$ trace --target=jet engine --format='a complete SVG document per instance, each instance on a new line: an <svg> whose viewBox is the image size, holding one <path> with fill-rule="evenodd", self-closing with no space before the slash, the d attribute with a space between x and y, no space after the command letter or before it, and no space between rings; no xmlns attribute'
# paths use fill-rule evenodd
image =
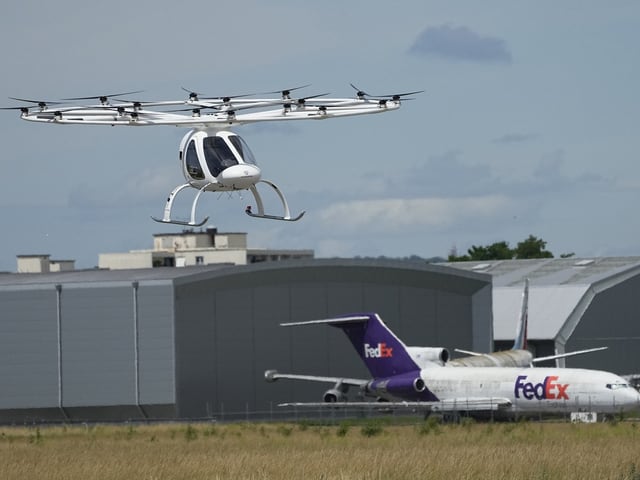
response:
<svg viewBox="0 0 640 480"><path fill-rule="evenodd" d="M448 362L450 357L449 352L446 348L436 347L406 347L407 352L420 368L424 368L431 366L435 363L439 365L444 365Z"/></svg>
<svg viewBox="0 0 640 480"><path fill-rule="evenodd" d="M345 393L337 389L333 388L326 391L323 395L323 401L327 403L343 402L347 401L347 397L346 397Z"/></svg>
<svg viewBox="0 0 640 480"><path fill-rule="evenodd" d="M348 390L349 386L342 383L343 382L337 382L333 388L326 391L323 395L323 401L327 403L344 402L348 400L346 394Z"/></svg>
<svg viewBox="0 0 640 480"><path fill-rule="evenodd" d="M424 381L420 376L419 372L418 371L387 378L372 380L367 386L367 393L384 398L395 397L404 399L423 400L431 400L432 395L427 389Z"/></svg>

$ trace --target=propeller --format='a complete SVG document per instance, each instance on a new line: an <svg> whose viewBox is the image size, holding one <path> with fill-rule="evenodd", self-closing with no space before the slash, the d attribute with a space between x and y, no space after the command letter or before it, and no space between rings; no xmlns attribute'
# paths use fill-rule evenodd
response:
<svg viewBox="0 0 640 480"><path fill-rule="evenodd" d="M304 88L308 87L312 84L307 84L301 86L274 91L266 92L261 93L265 95L274 94L281 94L283 100L289 100L291 92L294 91Z"/></svg>
<svg viewBox="0 0 640 480"><path fill-rule="evenodd" d="M134 91L132 92L125 92L106 95L89 96L81 97L66 98L61 100L67 101L90 100L99 100L103 105L107 104L109 98L117 97L134 94L143 92L141 91Z"/></svg>
<svg viewBox="0 0 640 480"><path fill-rule="evenodd" d="M366 92L360 89L352 83L349 85L357 91L356 95L359 99L363 99L368 97L374 100L389 99L393 101L398 101L402 99L402 97L422 93L424 92L424 90L401 93L381 95L373 95Z"/></svg>
<svg viewBox="0 0 640 480"><path fill-rule="evenodd" d="M299 107L304 107L306 103L306 101L312 99L329 95L329 92L325 93L319 94L298 98L300 99L295 99L296 103Z"/></svg>
<svg viewBox="0 0 640 480"><path fill-rule="evenodd" d="M17 106L13 107L0 107L0 110L20 110L23 115L27 115L29 113L29 109L36 107L34 106Z"/></svg>
<svg viewBox="0 0 640 480"><path fill-rule="evenodd" d="M189 101L195 102L199 101L201 96L206 100L221 100L225 103L230 103L231 99L248 97L253 96L258 94L254 93L244 94L239 95L221 96L209 96L202 93L191 90L181 86L181 89L189 94ZM279 93L278 91L274 93Z"/></svg>
<svg viewBox="0 0 640 480"><path fill-rule="evenodd" d="M61 102L55 102L39 100L24 99L20 98L12 97L7 97L13 100L19 101L21 102L32 103L36 105L42 109L45 109L48 105L52 105L61 104ZM9 107L7 109L19 109L22 107ZM27 108L31 108L33 107L29 107Z"/></svg>

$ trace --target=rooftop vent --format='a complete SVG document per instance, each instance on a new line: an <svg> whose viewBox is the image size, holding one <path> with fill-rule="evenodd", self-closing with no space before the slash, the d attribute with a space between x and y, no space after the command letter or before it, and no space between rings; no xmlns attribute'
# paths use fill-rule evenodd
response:
<svg viewBox="0 0 640 480"><path fill-rule="evenodd" d="M574 263L574 266L581 267L585 267L594 263L596 261L593 259L583 259L585 260L580 260Z"/></svg>

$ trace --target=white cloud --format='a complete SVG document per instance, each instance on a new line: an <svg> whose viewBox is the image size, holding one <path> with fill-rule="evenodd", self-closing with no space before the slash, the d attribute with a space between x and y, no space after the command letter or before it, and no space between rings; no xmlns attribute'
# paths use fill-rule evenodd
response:
<svg viewBox="0 0 640 480"><path fill-rule="evenodd" d="M337 227L345 233L356 231L366 230L374 232L400 228L405 229L413 229L428 227L443 229L470 218L475 219L505 214L509 207L510 203L507 197L500 195L486 195L477 197L455 198L429 198L362 200L334 204L323 210L320 215L321 221L328 226Z"/></svg>

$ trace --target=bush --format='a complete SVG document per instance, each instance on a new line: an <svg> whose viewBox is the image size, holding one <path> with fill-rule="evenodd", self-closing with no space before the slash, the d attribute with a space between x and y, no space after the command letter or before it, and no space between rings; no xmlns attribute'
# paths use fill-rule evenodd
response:
<svg viewBox="0 0 640 480"><path fill-rule="evenodd" d="M382 434L383 430L382 426L376 422L371 422L362 426L361 433L363 436L370 437Z"/></svg>

